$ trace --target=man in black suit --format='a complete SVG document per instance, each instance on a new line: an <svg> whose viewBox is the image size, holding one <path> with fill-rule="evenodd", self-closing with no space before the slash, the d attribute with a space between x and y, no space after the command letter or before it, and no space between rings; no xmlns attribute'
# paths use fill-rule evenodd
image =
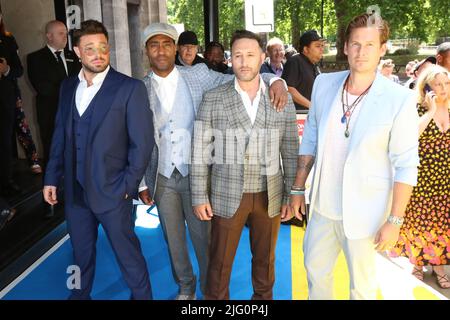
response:
<svg viewBox="0 0 450 320"><path fill-rule="evenodd" d="M28 76L32 85L37 92L36 99L36 104L37 118L39 126L41 139L44 151L43 154L45 159L43 163L47 163L49 155L50 148L58 102L60 85L63 79L69 76L73 76L78 74L81 68L81 64L76 56L72 51L65 49L67 42L67 29L63 22L52 20L46 24L45 28L47 43L42 49L29 54L27 58L28 70Z"/></svg>

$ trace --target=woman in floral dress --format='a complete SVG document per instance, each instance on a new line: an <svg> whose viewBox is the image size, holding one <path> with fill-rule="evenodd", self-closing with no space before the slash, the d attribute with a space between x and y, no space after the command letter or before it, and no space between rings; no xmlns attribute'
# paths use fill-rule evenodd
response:
<svg viewBox="0 0 450 320"><path fill-rule="evenodd" d="M439 286L445 289L450 288L449 276L445 273L444 266L450 264L450 231L449 227L450 211L450 119L449 111L450 105L450 73L440 66L431 66L424 70L418 81L416 89L418 93L418 111L420 118L419 131L420 135L419 142L419 150L420 162L417 185L414 190L406 210L405 220L400 232L399 240L390 255L408 257L410 262L414 264L413 273L419 280L424 280L423 266L432 266L433 273Z"/></svg>

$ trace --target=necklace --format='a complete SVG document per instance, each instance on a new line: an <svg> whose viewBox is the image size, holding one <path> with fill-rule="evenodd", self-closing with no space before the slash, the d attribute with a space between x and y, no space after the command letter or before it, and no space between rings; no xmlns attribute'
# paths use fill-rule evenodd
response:
<svg viewBox="0 0 450 320"><path fill-rule="evenodd" d="M348 87L349 76L348 75L344 84L341 95L341 99L343 115L341 118L341 123L345 124L345 130L344 135L347 139L350 135L349 128L350 121L354 111L356 107L361 101L368 92L371 87L372 83L364 92L361 93L351 105L349 105L348 100L348 88L346 91L346 87ZM346 92L345 97L345 103L344 100L344 91Z"/></svg>

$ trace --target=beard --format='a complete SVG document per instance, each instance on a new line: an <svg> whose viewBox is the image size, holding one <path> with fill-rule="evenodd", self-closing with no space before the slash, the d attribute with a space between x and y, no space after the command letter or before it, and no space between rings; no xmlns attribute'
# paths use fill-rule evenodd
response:
<svg viewBox="0 0 450 320"><path fill-rule="evenodd" d="M109 64L110 63L107 63L100 65L94 66L96 65L91 65L86 63L82 63L84 69L92 73L100 73L104 71L105 71ZM106 62L106 60L102 60L104 61Z"/></svg>
<svg viewBox="0 0 450 320"><path fill-rule="evenodd" d="M242 81L249 82L253 80L258 76L259 76L259 70L253 70L250 72L241 73L239 70L234 70L235 75L238 80Z"/></svg>

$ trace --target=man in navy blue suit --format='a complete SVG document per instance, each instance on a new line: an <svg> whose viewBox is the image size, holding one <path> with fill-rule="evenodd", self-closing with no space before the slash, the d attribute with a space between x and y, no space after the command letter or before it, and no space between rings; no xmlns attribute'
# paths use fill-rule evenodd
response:
<svg viewBox="0 0 450 320"><path fill-rule="evenodd" d="M81 272L81 283L79 288L72 289L71 299L89 299L95 271L96 245L99 224L101 224L107 235L117 259L125 281L131 290L131 299L152 299L149 276L138 238L134 232L134 221L132 217L132 199L137 197L138 185L143 176L154 145L152 118L145 86L142 82L119 73L109 66L110 58L107 30L100 22L92 20L81 22L81 29L74 31L74 51L81 60L82 68L78 76L65 79L61 86L59 103L49 161L46 171L43 193L46 201L52 205L57 204L57 188L60 180L64 175L65 214L74 254L74 259Z"/></svg>

